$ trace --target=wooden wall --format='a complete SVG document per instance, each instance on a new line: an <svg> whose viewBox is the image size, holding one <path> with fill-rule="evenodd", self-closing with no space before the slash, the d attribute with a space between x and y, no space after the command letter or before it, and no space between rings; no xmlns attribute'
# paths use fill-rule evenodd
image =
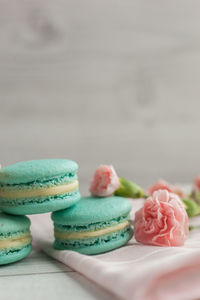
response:
<svg viewBox="0 0 200 300"><path fill-rule="evenodd" d="M44 0L16 1L0 0L0 162L5 165L21 160L51 157L69 157L80 163L81 190L87 192L89 180L96 166L102 163L112 163L120 174L146 186L159 177L163 177L173 182L189 182L196 173L200 172L200 131L200 2L192 0L155 1L131 0L56 0Z"/></svg>

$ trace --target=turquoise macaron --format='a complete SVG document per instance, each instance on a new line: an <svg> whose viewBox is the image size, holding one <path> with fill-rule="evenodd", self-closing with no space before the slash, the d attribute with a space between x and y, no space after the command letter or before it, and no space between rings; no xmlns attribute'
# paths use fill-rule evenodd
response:
<svg viewBox="0 0 200 300"><path fill-rule="evenodd" d="M113 196L111 197L102 198L88 197L82 198L76 205L70 208L52 213L51 217L54 223L54 233L55 237L54 248L61 250L73 250L81 253L90 255L103 253L115 249L124 245L130 240L133 234L133 228L130 222L130 216L131 206L128 200L121 197Z"/></svg>
<svg viewBox="0 0 200 300"><path fill-rule="evenodd" d="M31 242L30 225L30 220L25 216L16 216L10 215L0 212L0 265L11 263L22 259L27 256L30 252L32 248Z"/></svg>
<svg viewBox="0 0 200 300"><path fill-rule="evenodd" d="M21 162L0 169L0 209L5 212L18 215L35 214L55 211L69 207L77 202L80 198L77 175L78 166L76 162L64 159L46 159L42 160L36 160Z"/></svg>

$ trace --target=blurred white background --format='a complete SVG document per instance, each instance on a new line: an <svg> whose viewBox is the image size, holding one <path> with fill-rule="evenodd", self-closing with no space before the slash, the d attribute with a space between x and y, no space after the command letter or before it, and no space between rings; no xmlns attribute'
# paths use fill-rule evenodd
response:
<svg viewBox="0 0 200 300"><path fill-rule="evenodd" d="M172 182L190 182L196 173L200 172L199 160L200 140L199 136L200 120L200 2L196 0L150 1L118 0L56 0L46 0L14 1L0 0L0 160L3 166L22 160L45 158L70 158L79 162L80 170L81 190L83 194L87 193L89 181L96 167L102 163L113 164L119 174L146 186L161 177Z"/></svg>

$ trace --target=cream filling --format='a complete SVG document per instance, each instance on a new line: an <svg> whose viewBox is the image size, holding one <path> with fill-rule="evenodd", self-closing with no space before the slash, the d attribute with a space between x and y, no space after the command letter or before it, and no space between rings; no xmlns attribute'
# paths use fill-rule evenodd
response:
<svg viewBox="0 0 200 300"><path fill-rule="evenodd" d="M28 189L20 190L8 190L0 189L0 197L10 199L25 198L38 197L47 196L51 196L63 194L67 193L72 192L78 188L78 180L73 181L73 182L56 186L52 187L41 188L29 190Z"/></svg>
<svg viewBox="0 0 200 300"><path fill-rule="evenodd" d="M110 233L124 229L130 226L130 222L128 221L126 221L117 225L113 226L107 228L94 231L86 232L62 232L55 230L55 237L59 239L69 240L74 239L82 239L87 238L96 237Z"/></svg>
<svg viewBox="0 0 200 300"><path fill-rule="evenodd" d="M31 234L27 234L19 237L11 238L3 240L0 240L0 249L15 248L17 248L19 246L24 246L30 243L31 243L32 239L30 235Z"/></svg>

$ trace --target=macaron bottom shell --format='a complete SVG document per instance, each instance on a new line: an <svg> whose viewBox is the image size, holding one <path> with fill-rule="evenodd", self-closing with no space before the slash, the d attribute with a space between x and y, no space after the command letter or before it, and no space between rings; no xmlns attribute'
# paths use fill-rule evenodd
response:
<svg viewBox="0 0 200 300"><path fill-rule="evenodd" d="M92 255L104 253L118 248L124 245L132 238L133 234L133 227L131 226L125 230L121 231L113 232L112 234L104 235L100 237L97 238L83 239L71 241L60 240L56 239L54 243L54 248L58 250L72 250L78 252L82 254Z"/></svg>
<svg viewBox="0 0 200 300"><path fill-rule="evenodd" d="M33 198L30 200L22 199L20 202L19 200L13 203L13 201L8 202L8 204L5 203L1 204L1 210L4 212L15 215L25 215L38 214L42 213L51 212L64 209L69 207L73 205L79 201L81 197L79 192L75 190L75 192L57 196L51 197L46 197L45 199L37 198Z"/></svg>
<svg viewBox="0 0 200 300"><path fill-rule="evenodd" d="M15 262L20 260L24 258L30 253L32 249L32 245L30 244L26 246L19 249L10 249L10 252L8 249L4 251L0 251L0 265L3 265Z"/></svg>

